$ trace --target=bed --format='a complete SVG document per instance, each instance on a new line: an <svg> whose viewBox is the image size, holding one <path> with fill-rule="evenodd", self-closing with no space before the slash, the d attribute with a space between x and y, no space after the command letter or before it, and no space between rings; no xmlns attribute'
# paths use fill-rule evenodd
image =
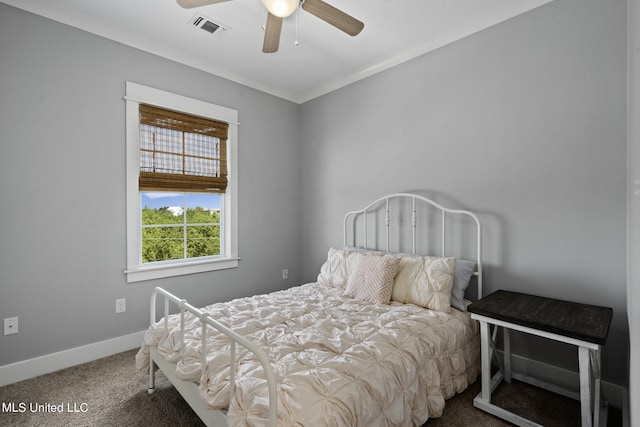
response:
<svg viewBox="0 0 640 427"><path fill-rule="evenodd" d="M151 295L151 323L136 359L138 369L150 372L150 394L155 389L155 367L159 367L207 426L420 426L429 418L441 416L446 400L464 389L478 377L480 365L479 329L466 310L470 298L482 297L481 227L477 216L471 212L446 208L432 200L416 194L398 193L379 198L362 209L345 214L343 247L330 247L316 281L280 291L197 308L159 287ZM157 321L157 296L164 298L164 317ZM449 255L459 251L460 257Z"/></svg>

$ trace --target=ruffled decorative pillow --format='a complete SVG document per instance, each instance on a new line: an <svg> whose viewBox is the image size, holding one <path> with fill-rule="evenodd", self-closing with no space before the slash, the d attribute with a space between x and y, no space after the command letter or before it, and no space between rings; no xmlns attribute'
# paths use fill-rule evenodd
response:
<svg viewBox="0 0 640 427"><path fill-rule="evenodd" d="M395 276L398 270L400 259L391 255L379 256L368 254L356 253L356 261L348 277L345 293L349 297L373 303L385 304L389 304L390 300Z"/></svg>
<svg viewBox="0 0 640 427"><path fill-rule="evenodd" d="M320 269L320 272L317 278L317 282L338 287L344 287L355 262L355 252L345 249L330 248L328 252L327 259Z"/></svg>
<svg viewBox="0 0 640 427"><path fill-rule="evenodd" d="M443 257L420 256L408 257L400 257L400 265L393 286L391 299L403 303L410 303L436 311L446 312L450 311L452 285L456 262L455 258Z"/></svg>

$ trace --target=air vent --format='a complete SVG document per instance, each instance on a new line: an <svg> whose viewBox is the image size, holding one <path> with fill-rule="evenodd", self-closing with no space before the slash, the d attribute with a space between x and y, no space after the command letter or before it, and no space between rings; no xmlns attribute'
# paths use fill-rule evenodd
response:
<svg viewBox="0 0 640 427"><path fill-rule="evenodd" d="M211 33L213 33L220 28L220 26L212 22L207 20L200 28Z"/></svg>
<svg viewBox="0 0 640 427"><path fill-rule="evenodd" d="M220 38L230 31L231 28L225 25L215 21L201 14L196 14L188 23L195 28L197 28L215 36L215 37Z"/></svg>

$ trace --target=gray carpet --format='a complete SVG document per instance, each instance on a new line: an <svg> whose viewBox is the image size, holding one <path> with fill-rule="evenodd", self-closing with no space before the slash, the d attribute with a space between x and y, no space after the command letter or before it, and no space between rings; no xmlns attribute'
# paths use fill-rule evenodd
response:
<svg viewBox="0 0 640 427"><path fill-rule="evenodd" d="M0 388L0 426L202 426L202 423L161 373L157 375L157 392L151 396L147 394L148 376L137 372L134 367L134 356L137 349ZM580 408L578 402L521 383L501 385L494 395L494 402L521 415L547 426L580 426ZM463 393L449 400L441 418L428 420L424 427L506 426L510 424L474 408L472 402L480 387L479 380ZM609 427L622 426L620 411L610 410ZM61 408L63 412L52 412Z"/></svg>

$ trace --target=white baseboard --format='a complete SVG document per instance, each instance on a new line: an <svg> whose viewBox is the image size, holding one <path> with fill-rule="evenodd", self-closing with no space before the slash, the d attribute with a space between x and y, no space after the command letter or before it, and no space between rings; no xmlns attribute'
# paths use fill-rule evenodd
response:
<svg viewBox="0 0 640 427"><path fill-rule="evenodd" d="M513 372L547 383L562 389L578 391L580 382L579 373L530 359L516 354L512 354L511 362ZM610 382L602 381L601 384L603 398L612 406L622 410L625 426L628 426L628 415L629 411L628 392L627 388ZM503 352L499 351L500 357L503 358Z"/></svg>
<svg viewBox="0 0 640 427"><path fill-rule="evenodd" d="M138 347L142 344L145 330L135 333L75 348L6 365L0 367L0 386L11 384L45 374L95 360Z"/></svg>

